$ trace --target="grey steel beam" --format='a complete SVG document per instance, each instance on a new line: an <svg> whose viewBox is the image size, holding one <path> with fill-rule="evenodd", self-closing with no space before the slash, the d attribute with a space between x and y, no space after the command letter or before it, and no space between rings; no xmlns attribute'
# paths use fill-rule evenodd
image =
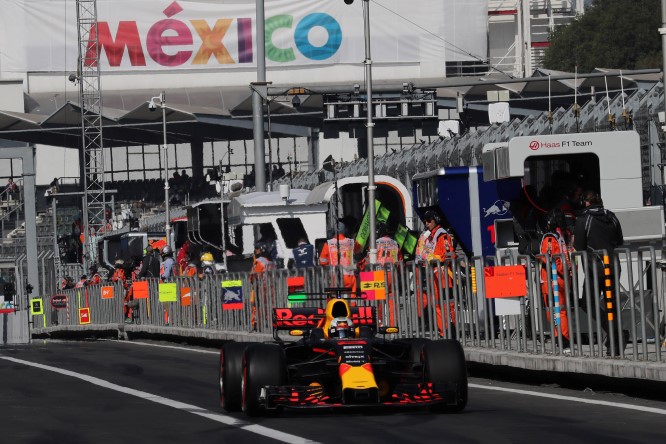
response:
<svg viewBox="0 0 666 444"><path fill-rule="evenodd" d="M0 140L0 158L5 159L12 159L17 158L22 160L24 196L25 232L28 273L28 282L32 285L34 294L40 295L40 286L38 266L37 239L36 221L35 172L35 149L34 145L20 144L10 141ZM16 283L24 288L25 282Z"/></svg>

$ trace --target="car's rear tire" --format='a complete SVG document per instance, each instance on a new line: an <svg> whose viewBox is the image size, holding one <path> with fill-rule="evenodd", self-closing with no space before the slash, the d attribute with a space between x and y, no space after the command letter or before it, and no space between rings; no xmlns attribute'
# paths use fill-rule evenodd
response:
<svg viewBox="0 0 666 444"><path fill-rule="evenodd" d="M431 382L435 384L455 384L455 404L442 403L431 407L431 411L438 413L457 413L463 411L467 404L468 396L468 385L466 364L463 349L459 341L448 339L429 342L424 346L424 374L426 382Z"/></svg>
<svg viewBox="0 0 666 444"><path fill-rule="evenodd" d="M281 386L286 384L287 380L286 361L284 351L279 345L267 344L250 345L245 351L243 361L242 388L242 410L249 416L255 416L267 413L264 408L264 404L260 398L260 391L262 386Z"/></svg>
<svg viewBox="0 0 666 444"><path fill-rule="evenodd" d="M242 394L243 355L249 343L237 342L228 342L222 348L220 354L219 381L220 393L220 403L223 409L230 412L241 411Z"/></svg>

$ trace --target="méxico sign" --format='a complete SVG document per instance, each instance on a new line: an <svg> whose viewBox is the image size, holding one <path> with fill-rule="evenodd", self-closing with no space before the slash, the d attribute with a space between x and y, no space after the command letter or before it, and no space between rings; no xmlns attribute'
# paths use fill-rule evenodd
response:
<svg viewBox="0 0 666 444"><path fill-rule="evenodd" d="M94 63L95 55L99 55L101 70L123 72L141 70L187 69L255 69L257 55L255 1L173 0L97 0L98 22L86 28L92 40L98 39L99 44L84 48L84 57ZM373 62L379 65L408 63L435 66L442 70L447 60L469 60L467 53L482 55L486 52L485 21L487 17L487 0L411 0L377 0L373 6L371 28ZM362 1L347 5L341 0L265 0L265 54L268 67L308 67L341 63L361 66L364 56L364 41ZM75 71L78 56L76 2L68 0L6 0L0 18L0 69L4 72Z"/></svg>

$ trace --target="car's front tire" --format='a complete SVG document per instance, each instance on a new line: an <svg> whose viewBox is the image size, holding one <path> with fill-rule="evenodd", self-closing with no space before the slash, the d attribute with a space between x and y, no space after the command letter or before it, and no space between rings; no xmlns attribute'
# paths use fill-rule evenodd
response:
<svg viewBox="0 0 666 444"><path fill-rule="evenodd" d="M287 380L286 361L284 351L279 345L267 344L250 345L245 351L243 362L242 387L242 408L243 412L250 416L256 416L266 412L264 409L265 404L260 398L261 388L265 386L281 386L286 384Z"/></svg>
<svg viewBox="0 0 666 444"><path fill-rule="evenodd" d="M426 381L435 384L451 384L455 385L455 399L453 404L447 403L439 404L431 407L431 411L438 413L457 413L463 411L467 405L468 397L468 385L466 364L463 349L459 341L448 339L426 342L424 349L424 374Z"/></svg>
<svg viewBox="0 0 666 444"><path fill-rule="evenodd" d="M242 387L243 355L249 343L237 342L228 342L222 348L220 354L219 381L220 393L220 403L223 409L229 412L241 411L242 395Z"/></svg>

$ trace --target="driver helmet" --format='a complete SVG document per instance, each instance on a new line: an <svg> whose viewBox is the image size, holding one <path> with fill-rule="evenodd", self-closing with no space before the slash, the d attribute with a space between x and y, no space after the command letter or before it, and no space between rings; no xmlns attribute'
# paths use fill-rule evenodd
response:
<svg viewBox="0 0 666 444"><path fill-rule="evenodd" d="M330 325L329 334L331 338L341 339L346 338L353 338L354 336L353 331L354 327L351 319L346 317L337 317L332 320Z"/></svg>
<svg viewBox="0 0 666 444"><path fill-rule="evenodd" d="M124 266L124 260L122 259L117 259L114 263L115 268L118 269L123 268Z"/></svg>

